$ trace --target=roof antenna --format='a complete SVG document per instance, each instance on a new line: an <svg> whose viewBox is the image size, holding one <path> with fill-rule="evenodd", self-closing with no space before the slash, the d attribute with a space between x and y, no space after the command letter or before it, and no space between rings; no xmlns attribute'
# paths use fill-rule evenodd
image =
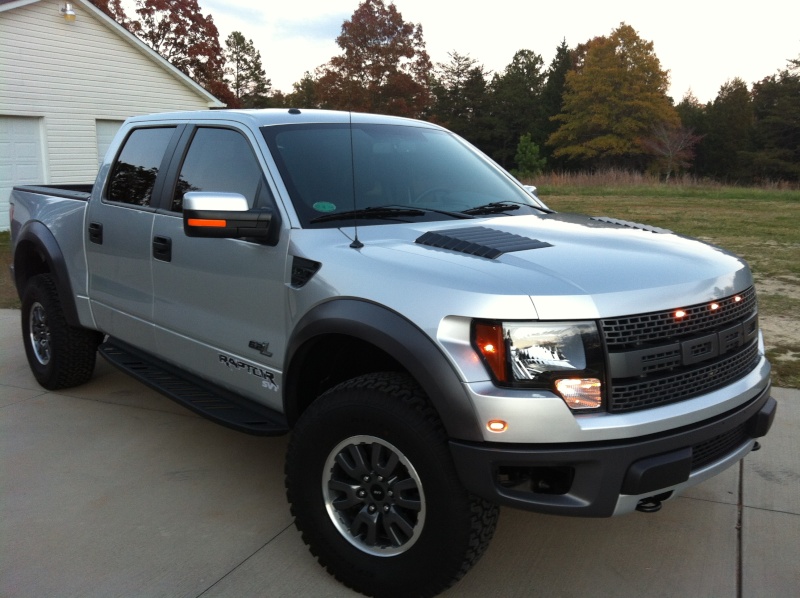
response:
<svg viewBox="0 0 800 598"><path fill-rule="evenodd" d="M356 194L355 173L354 154L353 132L352 121L352 111L349 111L349 130L350 138L351 160L351 176L353 200L353 212L354 238L350 245L352 249L359 249L365 246L361 243L358 237L358 225L356 211L357 207Z"/></svg>

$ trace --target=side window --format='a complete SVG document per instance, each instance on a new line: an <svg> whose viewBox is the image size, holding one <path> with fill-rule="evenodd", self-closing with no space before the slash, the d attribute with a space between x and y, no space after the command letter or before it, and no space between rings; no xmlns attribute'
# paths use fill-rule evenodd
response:
<svg viewBox="0 0 800 598"><path fill-rule="evenodd" d="M134 130L127 139L120 154L112 167L106 200L141 206L149 206L155 181L166 150L174 132L175 127L165 127L161 128L150 128Z"/></svg>
<svg viewBox="0 0 800 598"><path fill-rule="evenodd" d="M182 211L183 197L186 192L195 191L238 193L245 197L251 207L267 207L272 201L272 195L259 164L247 139L239 133L230 129L212 128L199 128L194 136L183 164L173 198L171 209L177 212Z"/></svg>

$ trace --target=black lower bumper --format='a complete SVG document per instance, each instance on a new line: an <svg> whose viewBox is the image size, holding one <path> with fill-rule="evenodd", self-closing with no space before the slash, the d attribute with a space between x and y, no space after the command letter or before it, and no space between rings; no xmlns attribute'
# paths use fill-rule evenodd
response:
<svg viewBox="0 0 800 598"><path fill-rule="evenodd" d="M777 404L768 387L747 404L716 418L666 433L622 441L596 443L553 445L508 445L451 441L451 449L461 480L470 492L499 504L532 511L563 515L605 517L613 515L621 495L658 495L686 482L715 465L722 465L768 431L773 421Z"/></svg>

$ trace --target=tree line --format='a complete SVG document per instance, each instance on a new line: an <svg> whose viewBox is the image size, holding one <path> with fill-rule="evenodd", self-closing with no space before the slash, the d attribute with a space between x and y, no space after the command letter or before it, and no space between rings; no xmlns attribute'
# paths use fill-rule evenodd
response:
<svg viewBox="0 0 800 598"><path fill-rule="evenodd" d="M520 49L501 72L492 73L467 53L451 51L448 62L433 64L427 52L421 25L406 22L393 3L380 0L362 0L335 40L342 52L303 76L288 93L272 89L257 49L241 32L233 32L221 47L213 17L203 15L196 0L136 0L136 19L126 15L119 0L91 0L96 5L230 107L298 107L340 109L419 118L439 123L473 143L502 165L527 178L545 171L601 170L611 168L657 173L666 180L680 172L730 183L800 182L800 59L788 60L785 68L751 85L736 77L722 85L715 100L702 104L689 91L677 105L668 95L669 77L655 54L653 43L641 38L631 25L622 23L608 35L598 36L572 48L562 41L549 65L534 50Z"/></svg>

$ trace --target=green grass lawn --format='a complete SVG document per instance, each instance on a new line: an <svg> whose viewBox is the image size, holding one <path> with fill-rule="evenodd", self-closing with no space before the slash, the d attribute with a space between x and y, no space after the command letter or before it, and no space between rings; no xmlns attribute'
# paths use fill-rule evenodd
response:
<svg viewBox="0 0 800 598"><path fill-rule="evenodd" d="M757 283L761 324L764 331L769 356L773 364L773 380L776 385L800 388L800 192L775 189L757 189L650 184L612 184L601 185L542 184L539 188L540 197L551 207L559 211L609 216L663 227L684 235L700 238L742 256L751 264ZM11 257L8 231L0 235L0 308L19 308L19 302L8 272Z"/></svg>

